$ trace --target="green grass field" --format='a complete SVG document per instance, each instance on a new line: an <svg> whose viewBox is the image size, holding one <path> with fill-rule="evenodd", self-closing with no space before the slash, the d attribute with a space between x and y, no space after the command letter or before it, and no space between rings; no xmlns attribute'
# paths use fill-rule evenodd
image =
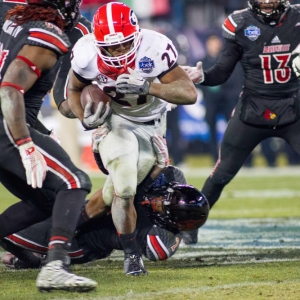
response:
<svg viewBox="0 0 300 300"><path fill-rule="evenodd" d="M81 266L73 267L73 271L80 275L87 276L96 280L99 284L96 290L87 294L61 292L39 293L35 286L36 270L13 271L0 264L0 299L113 299L119 300L124 299L225 299L300 299L300 207L299 202L300 190L299 186L300 168L287 169L281 168L267 170L256 168L242 171L225 189L221 198L210 213L209 219L199 232L199 243L195 246L181 246L174 258L164 262L155 263L145 260L145 265L150 275L135 278L127 277L123 274L122 252L116 252L108 259ZM207 170L187 171L188 182L200 189L209 173ZM16 200L0 186L0 211ZM94 190L103 185L104 178L93 178Z"/></svg>

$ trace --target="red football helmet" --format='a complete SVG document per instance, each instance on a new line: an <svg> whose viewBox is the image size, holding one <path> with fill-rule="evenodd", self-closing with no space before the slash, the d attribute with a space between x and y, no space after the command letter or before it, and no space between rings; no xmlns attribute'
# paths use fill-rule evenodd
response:
<svg viewBox="0 0 300 300"><path fill-rule="evenodd" d="M138 23L137 17L131 8L122 3L116 2L111 2L102 6L97 10L93 18L93 26L92 24L95 46L96 44L97 51L100 57L107 66L121 68L128 65L134 61L136 56L136 52L140 44L141 38L141 34ZM128 53L114 57L107 51L106 47L124 43L129 41L132 41L131 47Z"/></svg>

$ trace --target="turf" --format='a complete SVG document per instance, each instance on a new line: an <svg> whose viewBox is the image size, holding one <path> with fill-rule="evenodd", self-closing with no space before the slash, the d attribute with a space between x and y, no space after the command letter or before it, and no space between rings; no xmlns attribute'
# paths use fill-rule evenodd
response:
<svg viewBox="0 0 300 300"><path fill-rule="evenodd" d="M296 225L294 237L294 246L289 246L293 239L293 233L286 237L278 236L277 247L250 247L225 246L231 236L228 230L228 236L224 235L223 240L224 245L216 246L210 245L209 241L201 244L201 230L199 234L200 240L196 247L182 246L174 258L164 262L155 263L145 260L149 275L135 278L127 277L123 274L122 252L116 252L108 259L72 268L78 274L95 279L98 283L98 287L95 291L85 294L61 292L39 293L35 286L36 270L15 271L6 268L0 264L0 299L114 299L118 300L125 299L223 299L254 299L298 299L300 294L300 281L299 277L300 253L297 243L299 236ZM224 224L245 219L261 225L271 219L275 226L264 226L271 232L286 220L290 220L296 224L300 222L299 189L299 177L296 172L286 173L280 176L280 169L267 171L267 175L261 176L257 173L238 176L225 188L223 195L210 213L210 220ZM16 200L0 186L0 211ZM194 175L189 172L188 182L201 189L205 180L205 176ZM104 178L93 178L94 191L103 184ZM202 230L206 230L208 240L210 231L215 234L213 225L206 224ZM253 227L243 234L242 229L236 226L235 230L241 230L240 235L247 237L251 231L255 234ZM254 242L250 237L250 241L254 246ZM233 231L233 235L238 233Z"/></svg>

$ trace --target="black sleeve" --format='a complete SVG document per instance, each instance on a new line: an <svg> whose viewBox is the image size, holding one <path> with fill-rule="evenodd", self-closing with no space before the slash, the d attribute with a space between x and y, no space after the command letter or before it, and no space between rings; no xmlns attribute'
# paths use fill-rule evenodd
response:
<svg viewBox="0 0 300 300"><path fill-rule="evenodd" d="M227 81L234 69L237 63L241 59L243 50L241 46L233 41L227 40L223 48L219 58L216 64L208 70L204 71L205 79L201 84L205 86L214 86L219 85Z"/></svg>
<svg viewBox="0 0 300 300"><path fill-rule="evenodd" d="M85 79L85 78L81 76L73 70L73 72L76 78L81 82L87 85L88 85L92 83L92 80Z"/></svg>
<svg viewBox="0 0 300 300"><path fill-rule="evenodd" d="M147 243L144 249L142 249L143 253L149 260L154 261L160 261L165 260L171 257L175 254L179 247L182 237L181 233L175 234L167 230L157 226L153 225L153 226L149 231L146 239Z"/></svg>
<svg viewBox="0 0 300 300"><path fill-rule="evenodd" d="M41 133L46 135L50 135L52 131L53 130L50 130L44 126L44 125L38 118L35 123L35 124L34 128Z"/></svg>
<svg viewBox="0 0 300 300"><path fill-rule="evenodd" d="M62 57L61 58L60 67L53 89L53 97L56 104L58 108L62 102L66 100L67 96L66 91L68 74L71 67L70 59L70 55L71 51L70 50L67 54Z"/></svg>
<svg viewBox="0 0 300 300"><path fill-rule="evenodd" d="M176 62L171 68L166 71L162 72L158 77L159 80L168 73L178 66L178 65Z"/></svg>
<svg viewBox="0 0 300 300"><path fill-rule="evenodd" d="M95 161L99 169L106 175L110 174L109 173L105 167L104 166L101 158L100 153L97 153L93 152Z"/></svg>

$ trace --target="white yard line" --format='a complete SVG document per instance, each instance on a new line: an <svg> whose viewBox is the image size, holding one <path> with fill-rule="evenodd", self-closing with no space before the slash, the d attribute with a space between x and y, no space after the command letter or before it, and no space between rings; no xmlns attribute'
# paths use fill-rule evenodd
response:
<svg viewBox="0 0 300 300"><path fill-rule="evenodd" d="M300 166L289 166L287 167L273 167L275 168L267 167L262 167L242 168L236 176L243 177L274 177L289 176L293 177L298 176L300 177ZM181 169L187 177L208 177L214 167L209 168L205 167L206 168L192 168L188 167L186 168L181 168ZM107 178L101 171L94 171L84 170L92 177L96 177Z"/></svg>

